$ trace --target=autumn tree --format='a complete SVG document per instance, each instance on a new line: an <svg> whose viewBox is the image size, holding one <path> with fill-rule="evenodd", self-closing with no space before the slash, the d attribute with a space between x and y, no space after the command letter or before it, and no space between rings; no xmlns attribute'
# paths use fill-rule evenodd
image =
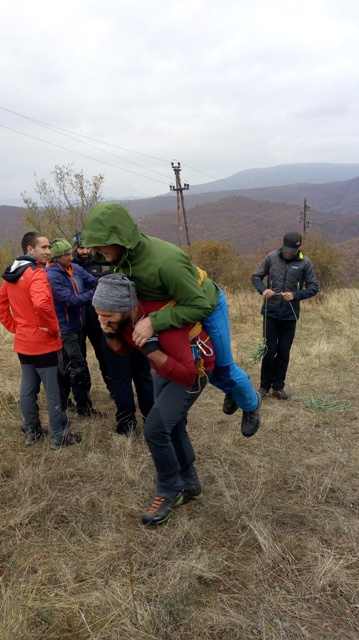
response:
<svg viewBox="0 0 359 640"><path fill-rule="evenodd" d="M214 240L196 241L189 247L187 251L192 261L198 266L204 269L210 278L222 286L226 286L235 290L242 287L246 288L250 286L250 270L240 256L239 256L235 247L229 243L222 243Z"/></svg>
<svg viewBox="0 0 359 640"><path fill-rule="evenodd" d="M338 287L343 286L343 279L340 272L342 261L341 255L339 249L334 245L329 244L324 234L319 231L312 235L305 234L303 240L302 249L303 253L308 255L313 264L317 277L319 285L321 291Z"/></svg>
<svg viewBox="0 0 359 640"><path fill-rule="evenodd" d="M61 166L57 164L51 174L53 178L53 183L43 178L38 178L36 174L35 192L39 195L40 205L24 192L21 195L27 209L24 215L24 220L26 227L38 231L48 238L52 239L59 236L64 237L71 241L74 234L82 229L85 216L89 209L102 200L101 189L105 179L103 174L94 175L89 179L85 177L83 170L76 172L72 164Z"/></svg>

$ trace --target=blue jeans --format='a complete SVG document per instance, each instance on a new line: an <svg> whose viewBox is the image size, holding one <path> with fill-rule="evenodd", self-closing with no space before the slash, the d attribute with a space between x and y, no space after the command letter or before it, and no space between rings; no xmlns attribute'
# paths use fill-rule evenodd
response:
<svg viewBox="0 0 359 640"><path fill-rule="evenodd" d="M233 399L240 408L246 412L254 411L258 406L258 396L248 376L239 366L234 363L231 350L230 335L230 327L227 302L222 290L218 287L220 291L220 296L216 308L210 316L202 320L203 327L211 339L214 349L216 357L216 365L210 380L212 384L223 391L232 395Z"/></svg>

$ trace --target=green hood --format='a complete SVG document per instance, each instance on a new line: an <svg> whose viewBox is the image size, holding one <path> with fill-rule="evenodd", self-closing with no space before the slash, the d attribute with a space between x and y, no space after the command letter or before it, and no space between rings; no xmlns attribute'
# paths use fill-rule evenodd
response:
<svg viewBox="0 0 359 640"><path fill-rule="evenodd" d="M86 216L82 232L82 242L84 247L105 246L113 244L118 244L125 247L129 250L134 249L140 240L140 232L135 222L125 208L115 203L100 203L90 210Z"/></svg>

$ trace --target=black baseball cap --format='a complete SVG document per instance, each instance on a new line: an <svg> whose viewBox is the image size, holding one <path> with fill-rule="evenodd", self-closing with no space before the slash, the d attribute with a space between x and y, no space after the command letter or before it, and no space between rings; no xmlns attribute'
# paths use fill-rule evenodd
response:
<svg viewBox="0 0 359 640"><path fill-rule="evenodd" d="M282 253L288 253L294 255L298 250L302 242L302 235L296 232L289 232L285 234L283 240Z"/></svg>

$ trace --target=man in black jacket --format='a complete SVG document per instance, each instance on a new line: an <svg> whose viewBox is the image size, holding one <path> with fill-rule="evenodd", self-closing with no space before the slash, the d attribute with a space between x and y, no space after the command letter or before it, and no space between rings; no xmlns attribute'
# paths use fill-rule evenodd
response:
<svg viewBox="0 0 359 640"><path fill-rule="evenodd" d="M313 264L301 251L302 236L296 232L289 232L284 237L281 249L268 253L252 277L252 283L257 290L265 299L261 312L264 317L264 336L266 341L267 351L262 361L260 386L259 391L262 397L268 396L271 387L273 396L282 400L287 400L289 396L284 389L291 348L295 334L296 326L300 311L300 301L315 296L319 290ZM267 276L267 286L263 281Z"/></svg>
<svg viewBox="0 0 359 640"><path fill-rule="evenodd" d="M88 338L93 348L105 384L110 393L112 392L111 381L104 350L105 349L103 340L102 331L96 314L91 303L86 306L86 322L82 333L83 337L82 350L84 358L87 358L86 339ZM93 261L91 250L83 246L82 237L82 233L78 232L73 238L73 263L79 265L92 275L97 278L102 275L102 266Z"/></svg>

